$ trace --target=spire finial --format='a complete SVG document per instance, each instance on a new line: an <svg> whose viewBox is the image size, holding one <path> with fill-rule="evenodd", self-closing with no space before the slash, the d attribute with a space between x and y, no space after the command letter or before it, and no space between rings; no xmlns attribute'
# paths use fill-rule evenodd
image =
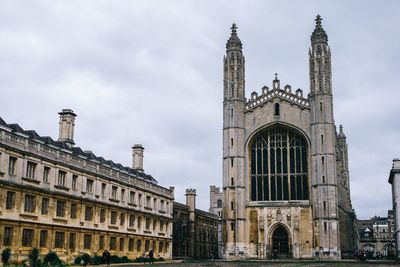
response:
<svg viewBox="0 0 400 267"><path fill-rule="evenodd" d="M322 28L322 22L321 24L322 18L319 14L316 16L315 22L316 20L316 28Z"/></svg>
<svg viewBox="0 0 400 267"><path fill-rule="evenodd" d="M343 138L345 138L345 135L343 131L343 127L341 124L339 127L339 132L338 137Z"/></svg>
<svg viewBox="0 0 400 267"><path fill-rule="evenodd" d="M233 50L240 51L242 48L242 44L240 40L237 35L237 31L238 27L237 28L236 23L233 23L230 29L231 29L231 35L226 45L227 51L231 51Z"/></svg>
<svg viewBox="0 0 400 267"><path fill-rule="evenodd" d="M278 80L278 73L275 73L274 76L275 76L275 80Z"/></svg>
<svg viewBox="0 0 400 267"><path fill-rule="evenodd" d="M327 44L328 38L328 37L325 31L322 26L322 17L318 14L315 19L316 25L311 37L312 44L321 43Z"/></svg>
<svg viewBox="0 0 400 267"><path fill-rule="evenodd" d="M230 28L232 31L232 35L237 35L237 30L238 26L237 28L236 23L233 23L231 28Z"/></svg>

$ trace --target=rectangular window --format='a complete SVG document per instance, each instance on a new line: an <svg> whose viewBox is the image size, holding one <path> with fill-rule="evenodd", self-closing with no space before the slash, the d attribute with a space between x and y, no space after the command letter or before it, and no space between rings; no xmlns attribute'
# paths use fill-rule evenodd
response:
<svg viewBox="0 0 400 267"><path fill-rule="evenodd" d="M35 173L37 164L29 161L27 162L26 177L28 178L35 179Z"/></svg>
<svg viewBox="0 0 400 267"><path fill-rule="evenodd" d="M45 166L43 172L43 182L45 183L49 183L49 177L50 171L50 167Z"/></svg>
<svg viewBox="0 0 400 267"><path fill-rule="evenodd" d="M36 204L36 198L35 196L26 194L25 197L24 208L24 212L34 213L35 212Z"/></svg>
<svg viewBox="0 0 400 267"><path fill-rule="evenodd" d="M74 249L75 251L76 241L76 233L70 233L69 236L69 249L73 251Z"/></svg>
<svg viewBox="0 0 400 267"><path fill-rule="evenodd" d="M122 251L124 250L125 240L124 238L120 238L120 245L119 250Z"/></svg>
<svg viewBox="0 0 400 267"><path fill-rule="evenodd" d="M13 235L13 227L4 227L3 245L3 247L7 246L11 246L12 245Z"/></svg>
<svg viewBox="0 0 400 267"><path fill-rule="evenodd" d="M234 158L230 158L231 163L231 167L234 167Z"/></svg>
<svg viewBox="0 0 400 267"><path fill-rule="evenodd" d="M326 201L323 201L323 210L326 211Z"/></svg>
<svg viewBox="0 0 400 267"><path fill-rule="evenodd" d="M113 199L117 199L117 192L118 188L116 186L112 186L111 198Z"/></svg>
<svg viewBox="0 0 400 267"><path fill-rule="evenodd" d="M105 237L104 236L100 236L99 239L99 250L103 250L104 248L105 241Z"/></svg>
<svg viewBox="0 0 400 267"><path fill-rule="evenodd" d="M128 249L129 251L133 251L134 249L134 239L130 238L128 242Z"/></svg>
<svg viewBox="0 0 400 267"><path fill-rule="evenodd" d="M138 204L141 208L142 204L142 194L139 194L138 197L138 202L139 202Z"/></svg>
<svg viewBox="0 0 400 267"><path fill-rule="evenodd" d="M32 229L23 229L22 236L22 246L27 247L32 247L34 234L34 230Z"/></svg>
<svg viewBox="0 0 400 267"><path fill-rule="evenodd" d="M139 252L141 252L142 242L142 240L138 239L137 242L137 249L135 249Z"/></svg>
<svg viewBox="0 0 400 267"><path fill-rule="evenodd" d="M156 211L157 207L157 200L155 197L153 200L153 207Z"/></svg>
<svg viewBox="0 0 400 267"><path fill-rule="evenodd" d="M109 246L110 250L116 250L116 237L110 237Z"/></svg>
<svg viewBox="0 0 400 267"><path fill-rule="evenodd" d="M64 248L65 233L63 232L56 232L55 235L55 242L54 247L57 248Z"/></svg>
<svg viewBox="0 0 400 267"><path fill-rule="evenodd" d="M91 221L93 217L93 207L86 206L85 209L85 221Z"/></svg>
<svg viewBox="0 0 400 267"><path fill-rule="evenodd" d="M134 228L135 224L135 216L131 214L130 216L129 214L129 226L130 228Z"/></svg>
<svg viewBox="0 0 400 267"><path fill-rule="evenodd" d="M231 138L231 146L235 145L234 144L233 138Z"/></svg>
<svg viewBox="0 0 400 267"><path fill-rule="evenodd" d="M6 208L8 210L10 210L14 208L15 204L15 199L16 193L12 191L7 191Z"/></svg>
<svg viewBox="0 0 400 267"><path fill-rule="evenodd" d="M90 250L91 248L92 239L92 235L88 234L85 234L84 237L84 249L86 249Z"/></svg>
<svg viewBox="0 0 400 267"><path fill-rule="evenodd" d="M129 203L133 204L135 201L135 192L131 191L130 190L129 197Z"/></svg>
<svg viewBox="0 0 400 267"><path fill-rule="evenodd" d="M146 207L149 208L150 208L151 202L151 197L150 196L146 196Z"/></svg>
<svg viewBox="0 0 400 267"><path fill-rule="evenodd" d="M77 175L73 175L72 178L72 189L73 191L77 191L78 176Z"/></svg>
<svg viewBox="0 0 400 267"><path fill-rule="evenodd" d="M39 246L41 247L45 247L47 246L48 232L47 230L41 230L40 233L40 237Z"/></svg>
<svg viewBox="0 0 400 267"><path fill-rule="evenodd" d="M16 166L17 158L10 156L9 159L9 166L8 171L9 175L13 176L16 175Z"/></svg>
<svg viewBox="0 0 400 267"><path fill-rule="evenodd" d="M110 222L110 224L115 225L117 221L117 212L115 211L111 211Z"/></svg>
<svg viewBox="0 0 400 267"><path fill-rule="evenodd" d="M121 202L124 202L125 196L125 189L121 189L121 199L120 197Z"/></svg>
<svg viewBox="0 0 400 267"><path fill-rule="evenodd" d="M163 248L164 242L160 241L159 244L159 252L162 252L163 250Z"/></svg>
<svg viewBox="0 0 400 267"><path fill-rule="evenodd" d="M232 221L230 224L231 227L231 231L234 231L234 223Z"/></svg>
<svg viewBox="0 0 400 267"><path fill-rule="evenodd" d="M100 223L104 223L105 221L106 213L105 209L100 209Z"/></svg>
<svg viewBox="0 0 400 267"><path fill-rule="evenodd" d="M77 217L77 204L75 203L71 203L70 218L72 219L76 219Z"/></svg>
<svg viewBox="0 0 400 267"><path fill-rule="evenodd" d="M235 178L231 177L231 186L234 186L234 179Z"/></svg>
<svg viewBox="0 0 400 267"><path fill-rule="evenodd" d="M49 199L47 198L42 198L42 202L41 213L43 215L47 215L49 211Z"/></svg>
<svg viewBox="0 0 400 267"><path fill-rule="evenodd" d="M57 184L58 186L62 186L65 187L66 181L66 172L59 170Z"/></svg>
<svg viewBox="0 0 400 267"><path fill-rule="evenodd" d="M126 214L122 213L120 215L120 226L124 226L125 220L125 215Z"/></svg>
<svg viewBox="0 0 400 267"><path fill-rule="evenodd" d="M150 228L151 220L148 218L146 218L145 221L145 226L146 230L149 230Z"/></svg>
<svg viewBox="0 0 400 267"><path fill-rule="evenodd" d="M326 233L327 229L327 222L324 222L324 230Z"/></svg>
<svg viewBox="0 0 400 267"><path fill-rule="evenodd" d="M153 219L153 231L155 231L157 226L157 222L156 219Z"/></svg>
<svg viewBox="0 0 400 267"><path fill-rule="evenodd" d="M165 202L166 201L162 200L160 202L160 209L161 211L165 211Z"/></svg>
<svg viewBox="0 0 400 267"><path fill-rule="evenodd" d="M63 201L57 200L56 209L56 216L59 217L65 217L65 201Z"/></svg>
<svg viewBox="0 0 400 267"><path fill-rule="evenodd" d="M101 196L104 197L105 197L106 193L106 184L104 183L102 183L101 192Z"/></svg>
<svg viewBox="0 0 400 267"><path fill-rule="evenodd" d="M86 192L89 193L93 193L93 185L94 181L90 179L87 179L86 186Z"/></svg>
<svg viewBox="0 0 400 267"><path fill-rule="evenodd" d="M139 228L140 230L141 226L141 217L138 217L137 224L137 228Z"/></svg>
<svg viewBox="0 0 400 267"><path fill-rule="evenodd" d="M231 210L234 210L234 202L231 202Z"/></svg>
<svg viewBox="0 0 400 267"><path fill-rule="evenodd" d="M145 251L147 251L148 252L150 248L150 240L145 240Z"/></svg>
<svg viewBox="0 0 400 267"><path fill-rule="evenodd" d="M324 137L325 136L321 135L321 146L325 145L324 144Z"/></svg>

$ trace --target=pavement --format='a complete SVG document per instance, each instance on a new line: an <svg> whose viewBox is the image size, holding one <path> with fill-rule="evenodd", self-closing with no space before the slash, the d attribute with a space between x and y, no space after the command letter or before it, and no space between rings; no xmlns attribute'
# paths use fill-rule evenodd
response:
<svg viewBox="0 0 400 267"><path fill-rule="evenodd" d="M113 264L109 266L116 267L147 266L172 267L215 267L219 266L224 267L237 267L241 266L258 267L270 266L281 267L295 267L299 266L304 267L347 267L354 266L367 267L372 266L387 267L400 266L399 263L392 261L363 261L363 262L351 260L329 261L303 260L287 260L277 261L267 260L269 261L261 260L230 261L222 260L174 260L172 261L156 262L153 264L145 263L147 264L140 263L118 264ZM98 265L101 267L105 267L105 265Z"/></svg>

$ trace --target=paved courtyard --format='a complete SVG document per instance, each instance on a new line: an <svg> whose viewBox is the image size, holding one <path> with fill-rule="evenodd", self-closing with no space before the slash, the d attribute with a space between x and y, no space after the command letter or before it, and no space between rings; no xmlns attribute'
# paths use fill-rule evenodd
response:
<svg viewBox="0 0 400 267"><path fill-rule="evenodd" d="M162 263L155 263L154 266L171 267L212 267L216 266L231 267L247 266L254 267L273 266L280 267L295 267L299 266L322 267L341 267L360 266L364 267L371 266L378 266L382 267L389 266L394 266L399 265L395 262L389 261L376 261L358 262L349 260L347 261L259 261L255 260L253 261L191 261L177 262L177 261L169 263L166 262ZM152 264L136 264L134 265L116 265L119 267L142 266L148 266Z"/></svg>

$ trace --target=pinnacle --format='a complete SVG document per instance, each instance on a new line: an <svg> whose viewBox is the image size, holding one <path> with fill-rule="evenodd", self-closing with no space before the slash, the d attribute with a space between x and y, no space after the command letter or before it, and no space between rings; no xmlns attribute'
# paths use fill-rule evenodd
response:
<svg viewBox="0 0 400 267"><path fill-rule="evenodd" d="M235 50L237 51L241 51L242 47L242 44L237 34L237 28L238 28L235 23L233 23L231 28L231 35L227 42L226 47L227 51L231 51Z"/></svg>
<svg viewBox="0 0 400 267"><path fill-rule="evenodd" d="M325 31L322 26L322 17L319 15L317 15L315 19L316 25L314 30L311 36L311 41L313 45L317 43L320 43L327 44L328 38L328 37Z"/></svg>

